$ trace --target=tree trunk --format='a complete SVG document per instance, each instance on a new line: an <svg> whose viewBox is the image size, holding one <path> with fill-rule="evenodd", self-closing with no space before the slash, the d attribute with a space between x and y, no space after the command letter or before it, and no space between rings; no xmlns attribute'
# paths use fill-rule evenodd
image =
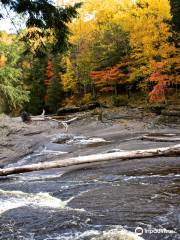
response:
<svg viewBox="0 0 180 240"><path fill-rule="evenodd" d="M14 167L2 169L0 169L0 176L5 176L13 174L36 171L44 170L53 168L68 167L66 166L78 165L86 163L100 162L104 161L119 160L123 160L141 158L155 157L162 156L180 156L180 144L175 146L160 148L142 150L138 150L119 152L103 154L98 154L86 156L83 156L72 158L67 159L41 163L34 164L21 166L19 167Z"/></svg>

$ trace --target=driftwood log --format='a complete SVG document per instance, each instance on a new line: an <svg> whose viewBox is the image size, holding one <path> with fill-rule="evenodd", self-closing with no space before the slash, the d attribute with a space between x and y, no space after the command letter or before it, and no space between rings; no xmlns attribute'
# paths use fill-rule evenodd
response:
<svg viewBox="0 0 180 240"><path fill-rule="evenodd" d="M52 118L54 117L42 116L44 115L41 116L37 116L31 117L31 121L53 121L58 123L59 125L63 125L63 126L67 132L68 130L68 123L67 125L66 121L62 121L55 119Z"/></svg>
<svg viewBox="0 0 180 240"><path fill-rule="evenodd" d="M163 156L180 156L180 144L175 146L160 148L142 150L138 150L119 152L110 153L102 154L98 154L86 156L83 156L72 158L61 160L56 160L56 161L40 163L15 167L0 169L0 176L6 176L8 175L22 173L36 171L45 170L53 168L58 168L82 164L87 163L99 162L115 160L124 160L140 158L145 158Z"/></svg>
<svg viewBox="0 0 180 240"><path fill-rule="evenodd" d="M179 138L177 137L174 138L170 137L169 138L165 137L161 137L151 136L145 135L139 138L141 140L145 140L157 142L180 142L180 136Z"/></svg>
<svg viewBox="0 0 180 240"><path fill-rule="evenodd" d="M31 121L52 121L56 122L60 125L64 125L63 126L67 132L68 130L68 124L70 124L75 121L79 119L79 117L75 117L71 119L67 120L60 120L56 119L56 117L55 116L49 117L51 116L46 116L45 113L44 109L42 113L43 114L36 116L31 116Z"/></svg>
<svg viewBox="0 0 180 240"><path fill-rule="evenodd" d="M179 137L175 134L166 134L160 133L158 134L146 134L141 136L125 139L124 139L119 142L124 142L136 140L144 140L156 142L180 142L180 137Z"/></svg>

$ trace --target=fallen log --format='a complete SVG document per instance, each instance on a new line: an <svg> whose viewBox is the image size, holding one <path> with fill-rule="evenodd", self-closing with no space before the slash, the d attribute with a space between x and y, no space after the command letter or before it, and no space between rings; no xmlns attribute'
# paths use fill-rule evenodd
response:
<svg viewBox="0 0 180 240"><path fill-rule="evenodd" d="M60 116L55 116L49 117L51 116L45 116L45 111L43 110L42 114L37 116L33 116L31 117L31 121L46 121L48 120L56 122L61 125L63 125L66 131L68 131L68 124L70 124L75 121L81 118L78 116L75 117L67 120L60 120L57 118L55 118Z"/></svg>
<svg viewBox="0 0 180 240"><path fill-rule="evenodd" d="M76 120L78 118L74 118L67 121L61 121L49 116L47 116L45 115L45 111L43 108L43 111L41 115L35 116L30 116L29 113L25 112L22 112L21 117L23 122L28 123L32 122L33 121L45 121L49 120L50 121L54 121L58 123L59 125L63 125L66 131L68 131L68 123L70 123Z"/></svg>
<svg viewBox="0 0 180 240"><path fill-rule="evenodd" d="M68 130L68 126L66 122L65 121L61 121L54 119L51 117L45 117L45 120L50 120L58 123L59 124L63 125L67 133Z"/></svg>
<svg viewBox="0 0 180 240"><path fill-rule="evenodd" d="M68 124L70 124L74 122L75 121L79 120L81 118L79 117L75 117L71 119L67 120L65 120L61 121L56 119L57 118L52 117L48 117L44 116L45 117L34 117L33 116L32 121L48 121L46 120L57 122L59 125L63 125L66 131L68 131Z"/></svg>
<svg viewBox="0 0 180 240"><path fill-rule="evenodd" d="M176 138L178 137L174 138L170 137L169 138L161 137L156 137L145 135L139 138L142 140L145 140L157 142L180 142L180 138Z"/></svg>
<svg viewBox="0 0 180 240"><path fill-rule="evenodd" d="M38 163L34 164L8 168L2 169L0 169L0 176L5 176L13 174L17 174L22 173L36 171L45 170L53 168L58 168L82 164L87 163L99 162L115 160L124 160L140 158L145 158L163 156L180 156L180 144L174 146L168 147L151 149L141 150L125 151L102 154L98 154L86 156L81 156L62 160L58 160L50 162Z"/></svg>
<svg viewBox="0 0 180 240"><path fill-rule="evenodd" d="M80 117L74 117L74 118L64 121L63 122L67 124L71 124L73 122L80 119Z"/></svg>
<svg viewBox="0 0 180 240"><path fill-rule="evenodd" d="M63 125L66 131L68 131L68 124L67 126L68 120L66 124L66 121L60 121L56 119L55 119L52 117L41 116L43 117L38 116L40 117L34 117L30 119L33 121L49 121L47 120L57 122L59 125Z"/></svg>

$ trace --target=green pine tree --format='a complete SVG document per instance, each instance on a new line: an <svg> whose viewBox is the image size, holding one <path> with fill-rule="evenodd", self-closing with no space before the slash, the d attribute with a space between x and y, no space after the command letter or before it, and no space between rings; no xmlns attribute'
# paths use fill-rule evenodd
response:
<svg viewBox="0 0 180 240"><path fill-rule="evenodd" d="M58 109L60 106L63 99L63 92L61 83L59 79L55 76L53 76L51 85L49 89L48 90L48 94L47 107L48 107L50 112L55 113Z"/></svg>
<svg viewBox="0 0 180 240"><path fill-rule="evenodd" d="M46 88L44 83L46 72L46 59L38 59L34 60L33 65L30 70L29 75L27 81L30 86L30 100L28 104L26 105L25 109L29 112L34 115L37 115L41 113L45 107L45 99L44 99L46 92Z"/></svg>

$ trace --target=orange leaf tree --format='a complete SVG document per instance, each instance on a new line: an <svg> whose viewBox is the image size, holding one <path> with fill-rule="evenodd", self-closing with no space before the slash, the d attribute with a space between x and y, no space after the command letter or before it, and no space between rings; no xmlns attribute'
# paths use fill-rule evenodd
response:
<svg viewBox="0 0 180 240"><path fill-rule="evenodd" d="M50 87L52 84L53 70L53 64L51 59L48 59L46 71L46 75L47 77L45 81L44 81L46 88L46 95L44 97L45 102L49 101L48 100L48 97L47 92Z"/></svg>
<svg viewBox="0 0 180 240"><path fill-rule="evenodd" d="M101 92L114 92L117 96L117 87L120 82L120 81L125 75L120 69L120 68L122 65L123 64L118 64L110 68L106 68L105 70L99 71L95 71L91 72L90 76L91 78L95 83L97 89Z"/></svg>
<svg viewBox="0 0 180 240"><path fill-rule="evenodd" d="M152 91L149 92L149 102L152 103L164 103L166 99L165 95L166 91L169 81L169 77L166 73L165 70L167 62L165 61L163 62L156 62L152 63L152 69L154 69L152 73L148 79L147 80L147 81L152 83L155 84L153 87Z"/></svg>

